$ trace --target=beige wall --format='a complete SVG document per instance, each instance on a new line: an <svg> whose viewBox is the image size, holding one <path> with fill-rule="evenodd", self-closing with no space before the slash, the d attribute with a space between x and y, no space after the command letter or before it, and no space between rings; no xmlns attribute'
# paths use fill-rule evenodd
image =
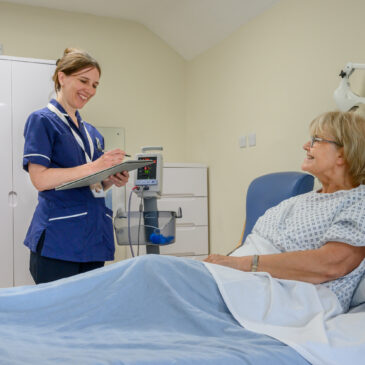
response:
<svg viewBox="0 0 365 365"><path fill-rule="evenodd" d="M0 1L0 41L4 46L4 53L11 56L46 59L56 59L60 57L64 49L69 46L79 47L88 51L100 62L102 69L102 78L97 94L82 112L83 119L96 125L122 127L126 129L126 150L132 154L140 151L140 147L146 145L163 145L165 150L164 155L166 161L185 161L185 97L186 61L154 34L139 23L81 14L12 4Z"/></svg>
<svg viewBox="0 0 365 365"><path fill-rule="evenodd" d="M310 121L321 112L336 108L332 95L340 80L338 74L348 61L365 63L365 49L363 42L365 31L365 2L361 0L281 0L278 4L240 29L222 42L189 63L187 73L187 159L209 164L210 204L210 246L212 252L227 253L239 241L245 215L245 193L250 181L261 174L276 171L299 170L304 156L302 145L308 138L307 128ZM257 135L257 147L239 149L238 137L255 131ZM351 78L356 85L356 77L364 81L362 71L357 71Z"/></svg>

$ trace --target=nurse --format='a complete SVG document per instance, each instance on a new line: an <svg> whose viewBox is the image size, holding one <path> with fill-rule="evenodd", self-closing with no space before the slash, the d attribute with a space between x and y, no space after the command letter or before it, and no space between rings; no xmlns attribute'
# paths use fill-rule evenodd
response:
<svg viewBox="0 0 365 365"><path fill-rule="evenodd" d="M122 150L117 149L103 153L104 143L102 135L91 125L83 121L78 111L95 95L99 82L101 71L98 62L85 52L77 49L66 49L62 58L58 60L53 79L55 85L56 99L52 99L47 107L32 113L26 123L24 133L25 141L23 161L23 168L29 172L32 183L38 191L38 202L24 244L31 250L30 261L30 272L36 284L47 282L74 275L104 266L105 261L114 259L114 244L112 220L112 211L105 206L104 191L114 185L119 187L125 185L129 176L127 172L119 173L97 185L60 191L55 190L55 186L84 177L122 162L125 154Z"/></svg>

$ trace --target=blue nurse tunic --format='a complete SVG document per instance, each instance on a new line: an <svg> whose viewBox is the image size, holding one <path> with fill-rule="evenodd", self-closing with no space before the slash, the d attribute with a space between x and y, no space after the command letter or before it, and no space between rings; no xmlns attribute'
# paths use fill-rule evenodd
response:
<svg viewBox="0 0 365 365"><path fill-rule="evenodd" d="M25 239L24 243L32 252L36 252L38 241L45 230L45 238L41 254L46 257L75 262L105 261L114 259L114 243L112 219L112 211L106 207L104 198L95 198L89 187L82 187L73 189L58 191L54 189L38 192L38 203ZM23 161L23 167L27 172L29 162L51 168L69 168L81 165L86 163L85 153L94 161L103 154L104 143L102 135L92 126L82 120L78 112L76 112L79 128L75 125L62 107L56 100L52 99L50 103L54 105L67 118L69 125L64 122L53 112L47 108L33 112L29 117L26 123L24 133L25 141ZM81 138L85 148L84 152L76 140L70 128L74 130ZM85 129L86 128L94 145L94 155L90 156L90 148Z"/></svg>

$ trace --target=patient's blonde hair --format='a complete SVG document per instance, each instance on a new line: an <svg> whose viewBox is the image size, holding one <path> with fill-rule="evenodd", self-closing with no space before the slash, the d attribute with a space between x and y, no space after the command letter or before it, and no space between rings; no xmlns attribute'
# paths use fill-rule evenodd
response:
<svg viewBox="0 0 365 365"><path fill-rule="evenodd" d="M364 184L365 182L365 119L359 115L353 112L345 112L336 111L325 113L319 116L312 121L310 125L310 132L312 136L318 135L319 136L323 135L323 133L330 134L334 140L341 146L343 146L345 159L349 168L349 172L355 185Z"/></svg>

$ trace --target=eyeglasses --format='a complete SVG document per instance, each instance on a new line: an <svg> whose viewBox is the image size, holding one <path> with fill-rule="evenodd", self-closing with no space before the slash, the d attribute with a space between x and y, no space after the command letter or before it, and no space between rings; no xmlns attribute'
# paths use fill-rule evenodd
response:
<svg viewBox="0 0 365 365"><path fill-rule="evenodd" d="M319 137L315 137L315 136L311 138L311 140L310 147L312 148L315 142L322 142L331 143L336 145L340 147L341 147L343 146L339 143L335 141L324 139Z"/></svg>

